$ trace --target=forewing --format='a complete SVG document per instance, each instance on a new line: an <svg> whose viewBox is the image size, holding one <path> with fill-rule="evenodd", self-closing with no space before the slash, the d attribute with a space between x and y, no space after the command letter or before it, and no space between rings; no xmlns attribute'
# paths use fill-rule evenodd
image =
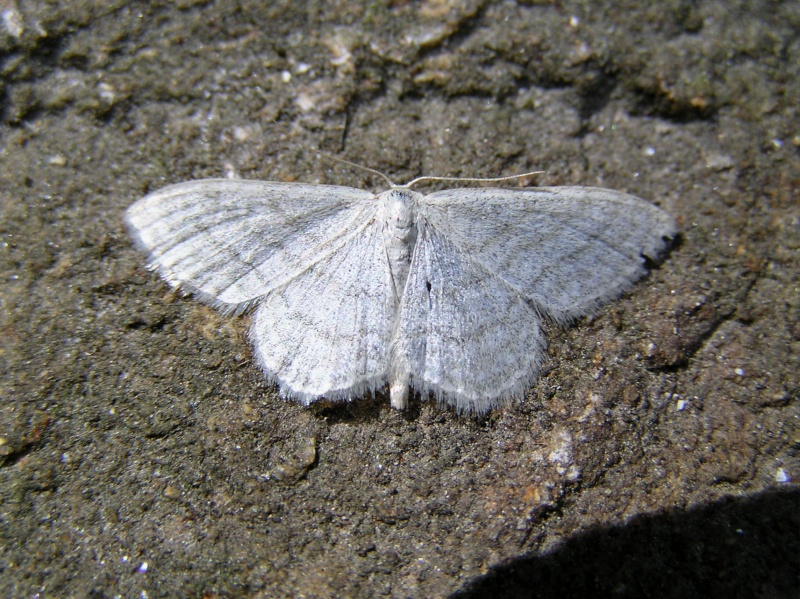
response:
<svg viewBox="0 0 800 599"><path fill-rule="evenodd" d="M307 404L322 396L332 400L349 400L385 386L388 367L388 350L396 313L396 301L380 224L374 221L365 223L351 234L340 248L273 291L259 303L251 331L251 336L260 364L269 378L280 385L282 394Z"/></svg>
<svg viewBox="0 0 800 599"><path fill-rule="evenodd" d="M157 269L169 283L195 293L204 301L225 311L234 312L246 308L250 303L341 246L343 238L356 227L370 219L376 207L373 194L355 188L227 179L212 179L187 182L170 186L150 194L133 204L126 212L126 221L139 246L149 254L151 267Z"/></svg>
<svg viewBox="0 0 800 599"><path fill-rule="evenodd" d="M451 243L440 231L427 225L422 218L408 279L400 308L399 322L392 344L392 379L402 379L409 374L411 386L425 396L432 391L438 400L455 406L459 412L481 413L522 395L537 373L544 354L545 343L537 314L516 291Z"/></svg>
<svg viewBox="0 0 800 599"><path fill-rule="evenodd" d="M656 259L676 232L674 220L662 210L632 195L605 189L581 187L547 187L521 190L501 189L460 189L436 192L426 197L425 214L432 226L445 233L454 246L518 291L551 318L562 323L591 312L603 303L619 295L646 272L645 257Z"/></svg>

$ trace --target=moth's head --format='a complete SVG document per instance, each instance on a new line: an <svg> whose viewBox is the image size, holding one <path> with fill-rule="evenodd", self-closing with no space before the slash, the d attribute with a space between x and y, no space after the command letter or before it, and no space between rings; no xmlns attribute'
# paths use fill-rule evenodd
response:
<svg viewBox="0 0 800 599"><path fill-rule="evenodd" d="M413 212L414 206L418 204L423 197L423 195L404 186L396 186L379 194L378 198L386 203L387 214L393 221L396 217L400 220L405 220Z"/></svg>

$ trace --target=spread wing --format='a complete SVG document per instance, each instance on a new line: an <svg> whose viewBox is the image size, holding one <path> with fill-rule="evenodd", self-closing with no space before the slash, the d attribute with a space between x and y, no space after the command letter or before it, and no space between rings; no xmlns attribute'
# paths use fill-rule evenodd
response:
<svg viewBox="0 0 800 599"><path fill-rule="evenodd" d="M461 412L482 413L521 395L536 375L544 354L545 343L536 312L515 290L451 242L445 233L422 217L409 275L400 307L399 323L392 342L392 378L409 380L411 386L425 397L431 391L438 400L454 406Z"/></svg>
<svg viewBox="0 0 800 599"><path fill-rule="evenodd" d="M340 248L349 234L372 218L377 204L373 193L345 187L240 180L212 179L188 182L170 186L150 194L133 204L126 212L126 221L139 246L149 254L150 267L156 269L170 284L194 293L203 301L226 312L241 312L257 299Z"/></svg>
<svg viewBox="0 0 800 599"><path fill-rule="evenodd" d="M204 301L227 312L238 312L257 302L258 306L250 333L256 354L267 376L280 385L282 394L308 403L322 396L332 399L351 399L386 384L388 349L396 313L396 301L378 213L381 204L371 192L343 187L237 180L203 180L174 185L150 194L127 209L126 220L139 245L150 254L150 263L167 281L197 294Z"/></svg>
<svg viewBox="0 0 800 599"><path fill-rule="evenodd" d="M445 233L455 248L483 267L497 279L512 287L550 318L562 324L593 311L602 304L618 296L646 273L645 257L655 259L665 249L667 240L676 234L675 222L668 214L640 198L613 190L585 187L547 187L521 190L505 189L459 189L436 192L426 197L425 214L432 226Z"/></svg>
<svg viewBox="0 0 800 599"><path fill-rule="evenodd" d="M480 413L521 395L536 375L544 355L545 342L540 329L540 313L562 323L587 313L621 293L646 272L645 257L656 258L676 231L674 221L666 213L634 196L597 188L560 187L525 190L487 189L460 189L437 192L426 197L419 210L419 233L401 305L399 323L392 344L392 378L402 380L404 375L423 396L429 392L460 411Z"/></svg>
<svg viewBox="0 0 800 599"><path fill-rule="evenodd" d="M350 400L385 386L388 369L388 351L396 314L396 299L381 226L377 221L368 220L349 234L341 247L271 292L259 303L251 331L251 336L260 364L269 378L280 385L282 395L297 399L307 404L323 396L332 400Z"/></svg>

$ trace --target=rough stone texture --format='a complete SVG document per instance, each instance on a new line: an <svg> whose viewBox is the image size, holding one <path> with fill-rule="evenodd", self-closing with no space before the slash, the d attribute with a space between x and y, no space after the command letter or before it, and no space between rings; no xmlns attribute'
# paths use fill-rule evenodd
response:
<svg viewBox="0 0 800 599"><path fill-rule="evenodd" d="M798 521L800 466L800 201L800 4L792 2L457 2L63 1L3 0L0 27L0 274L0 596L248 596L259 597L586 596L594 590L623 597L795 597L800 587ZM181 180L234 173L244 177L371 186L379 180L314 156L310 145L384 171L399 182L421 174L488 176L542 169L529 183L603 185L650 198L679 219L684 234L666 261L624 298L566 331L550 327L549 363L524 403L472 421L417 399L408 415L390 410L386 396L308 409L280 400L258 371L246 340L247 319L224 318L192 300L178 297L148 271L122 228L122 211L149 190Z"/></svg>

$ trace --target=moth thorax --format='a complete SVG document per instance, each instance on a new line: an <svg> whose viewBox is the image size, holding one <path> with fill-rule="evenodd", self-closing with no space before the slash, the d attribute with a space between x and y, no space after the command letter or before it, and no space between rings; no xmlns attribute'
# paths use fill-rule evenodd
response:
<svg viewBox="0 0 800 599"><path fill-rule="evenodd" d="M384 223L383 236L397 298L401 296L408 276L410 264L417 237L416 210L420 194L407 189L393 189L380 194L380 200L384 202Z"/></svg>

